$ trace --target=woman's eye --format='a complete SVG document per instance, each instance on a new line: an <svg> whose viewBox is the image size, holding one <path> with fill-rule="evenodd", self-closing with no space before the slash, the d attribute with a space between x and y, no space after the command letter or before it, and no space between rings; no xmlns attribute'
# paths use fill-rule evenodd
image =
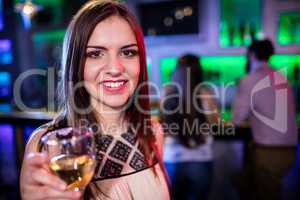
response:
<svg viewBox="0 0 300 200"><path fill-rule="evenodd" d="M127 57L131 58L129 57L133 57L137 55L138 55L138 51L136 50L131 49L131 51L129 48L128 50L124 50L121 52L121 56Z"/></svg>
<svg viewBox="0 0 300 200"><path fill-rule="evenodd" d="M86 52L86 56L90 58L98 58L103 57L104 53L102 51L98 50L96 51L94 51Z"/></svg>

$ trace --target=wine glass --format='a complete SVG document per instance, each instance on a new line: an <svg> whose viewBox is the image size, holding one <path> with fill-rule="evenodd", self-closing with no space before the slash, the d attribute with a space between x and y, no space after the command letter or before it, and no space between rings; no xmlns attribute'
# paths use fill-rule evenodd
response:
<svg viewBox="0 0 300 200"><path fill-rule="evenodd" d="M51 172L59 177L68 184L67 189L72 189L76 191L82 191L88 184L91 180L93 176L96 164L95 155L95 146L93 134L89 129L83 128L77 128L70 127L66 128L60 129L47 133L41 140L43 150L47 153L50 159L49 166Z"/></svg>

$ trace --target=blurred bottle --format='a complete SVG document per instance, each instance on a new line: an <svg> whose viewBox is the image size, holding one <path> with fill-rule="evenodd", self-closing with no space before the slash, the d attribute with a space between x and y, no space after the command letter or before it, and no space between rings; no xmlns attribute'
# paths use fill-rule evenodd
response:
<svg viewBox="0 0 300 200"><path fill-rule="evenodd" d="M256 38L257 31L255 25L253 23L249 23L249 28L251 41L253 41L258 38Z"/></svg>
<svg viewBox="0 0 300 200"><path fill-rule="evenodd" d="M253 39L251 35L250 27L250 23L248 21L246 24L245 22L245 27L243 37L243 42L244 40L243 44L247 46L249 46L251 43Z"/></svg>
<svg viewBox="0 0 300 200"><path fill-rule="evenodd" d="M233 46L234 44L234 30L235 32L234 27L231 23L228 27L229 37L229 46Z"/></svg>
<svg viewBox="0 0 300 200"><path fill-rule="evenodd" d="M234 28L234 37L233 42L235 47L238 47L242 45L242 35L241 33L238 25L237 24Z"/></svg>
<svg viewBox="0 0 300 200"><path fill-rule="evenodd" d="M239 27L239 34L241 37L241 44L244 45L244 41L245 27L245 23L244 22L240 22Z"/></svg>
<svg viewBox="0 0 300 200"><path fill-rule="evenodd" d="M222 47L226 47L230 46L230 36L228 24L225 22L221 22L221 30L220 39L221 45Z"/></svg>
<svg viewBox="0 0 300 200"><path fill-rule="evenodd" d="M296 41L296 33L297 25L297 21L295 21L292 17L290 21L290 27L289 25L290 31L290 35L289 33L290 37L290 41L293 45Z"/></svg>
<svg viewBox="0 0 300 200"><path fill-rule="evenodd" d="M296 25L295 24L295 29L296 29L294 33L294 38L295 36L294 40L296 44L299 44L300 42L300 26L299 25L300 21L299 23L300 19L298 18L299 19Z"/></svg>

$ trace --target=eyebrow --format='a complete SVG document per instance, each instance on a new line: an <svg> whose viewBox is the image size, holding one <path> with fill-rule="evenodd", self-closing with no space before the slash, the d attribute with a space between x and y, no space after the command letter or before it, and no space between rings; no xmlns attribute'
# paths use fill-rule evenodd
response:
<svg viewBox="0 0 300 200"><path fill-rule="evenodd" d="M102 46L94 45L89 45L85 48L93 48L98 49L107 50L107 48ZM121 48L121 49L125 49L130 47L137 46L137 44L133 43L131 44L126 45L122 47Z"/></svg>

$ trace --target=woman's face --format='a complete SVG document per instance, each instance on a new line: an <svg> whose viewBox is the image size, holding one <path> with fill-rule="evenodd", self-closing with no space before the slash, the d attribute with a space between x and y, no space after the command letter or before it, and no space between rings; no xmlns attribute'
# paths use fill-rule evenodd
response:
<svg viewBox="0 0 300 200"><path fill-rule="evenodd" d="M90 37L85 51L86 55L86 60L84 68L84 75L85 87L91 97L91 101L92 105L99 105L112 108L119 108L126 104L129 98L133 93L138 83L140 70L139 53L136 39L133 31L127 21L118 16L112 16L97 24Z"/></svg>

